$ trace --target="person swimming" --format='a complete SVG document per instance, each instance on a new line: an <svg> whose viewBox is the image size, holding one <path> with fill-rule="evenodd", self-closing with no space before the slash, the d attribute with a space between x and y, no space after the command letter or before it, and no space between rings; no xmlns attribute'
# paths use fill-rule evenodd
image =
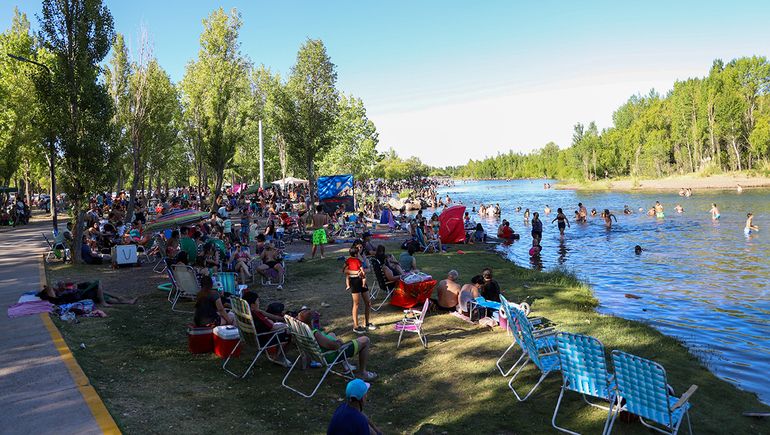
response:
<svg viewBox="0 0 770 435"><path fill-rule="evenodd" d="M710 211L712 218L713 222L719 220L721 216L720 212L715 203L712 203L712 205Z"/></svg>
<svg viewBox="0 0 770 435"><path fill-rule="evenodd" d="M625 205L624 208L623 213L626 215L634 214L633 213L632 209L631 211L628 205Z"/></svg>
<svg viewBox="0 0 770 435"><path fill-rule="evenodd" d="M544 209L544 213L547 215L549 215L551 212L551 208L546 204Z"/></svg>
<svg viewBox="0 0 770 435"><path fill-rule="evenodd" d="M597 213L597 210L594 208L592 208L591 213L591 217L596 217Z"/></svg>
<svg viewBox="0 0 770 435"><path fill-rule="evenodd" d="M640 245L636 245L634 248L634 251L636 255L640 255L642 253L643 249Z"/></svg>
<svg viewBox="0 0 770 435"><path fill-rule="evenodd" d="M684 211L683 207L680 204L676 204L675 209L676 212L681 214L681 213L685 212Z"/></svg>
<svg viewBox="0 0 770 435"><path fill-rule="evenodd" d="M753 232L755 232L759 231L759 228L755 225L753 223L753 213L748 212L750 213L747 213L747 218L744 230L745 235L749 235Z"/></svg>

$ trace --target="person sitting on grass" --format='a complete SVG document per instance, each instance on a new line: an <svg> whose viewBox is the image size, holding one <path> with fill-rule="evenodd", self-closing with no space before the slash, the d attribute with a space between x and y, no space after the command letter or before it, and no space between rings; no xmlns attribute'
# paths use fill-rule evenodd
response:
<svg viewBox="0 0 770 435"><path fill-rule="evenodd" d="M111 260L111 256L107 254L102 254L95 249L96 242L89 240L88 241L84 235L82 239L81 252L81 257L84 263L89 264L102 264Z"/></svg>
<svg viewBox="0 0 770 435"><path fill-rule="evenodd" d="M458 304L457 306L458 312L466 316L470 315L468 308L468 302L480 296L480 292L484 282L482 275L476 275L471 279L471 283L464 285L458 295Z"/></svg>
<svg viewBox="0 0 770 435"><path fill-rule="evenodd" d="M87 299L92 299L96 305L108 307L112 304L135 304L138 298L122 298L104 293L99 280L89 282L83 282L79 283L72 288L67 288L64 283L60 281L52 288L45 284L43 290L35 295L41 299L46 300L56 305L72 303Z"/></svg>
<svg viewBox="0 0 770 435"><path fill-rule="evenodd" d="M498 283L493 278L492 269L488 267L483 269L482 274L483 280L484 278L484 283L481 291L482 295L486 300L500 302L500 287Z"/></svg>
<svg viewBox="0 0 770 435"><path fill-rule="evenodd" d="M351 365L351 369L356 373L356 377L369 381L373 380L377 378L377 373L366 370L370 348L370 339L366 336L360 336L349 342L344 342L336 337L334 333L327 333L318 328L313 328L312 323L312 318L313 314L311 310L304 310L297 314L297 319L311 327L314 337L322 351L327 351L340 349L344 345L350 344L345 348L345 355L348 359L358 355L359 364L357 369ZM327 362L330 363L334 361L338 355L336 351L325 356Z"/></svg>
<svg viewBox="0 0 770 435"><path fill-rule="evenodd" d="M366 283L366 276L363 265L359 257L359 251L357 247L351 247L349 251L349 258L346 259L343 271L346 283L346 289L351 292L352 302L353 331L358 334L364 334L367 330L375 330L376 326L369 322L371 305L369 290ZM358 325L358 308L361 300L363 300L364 306L365 327Z"/></svg>
<svg viewBox="0 0 770 435"><path fill-rule="evenodd" d="M257 267L257 271L264 276L271 282L273 279L268 272L273 269L276 273L276 279L278 283L282 282L282 277L284 272L282 263L281 262L281 253L273 246L272 242L267 242L261 256L262 264ZM281 290L284 288L279 284L277 290Z"/></svg>
<svg viewBox="0 0 770 435"><path fill-rule="evenodd" d="M213 282L211 276L202 276L200 282L200 290L196 296L194 316L194 322L197 327L207 326L212 325L216 326L233 324L234 322L232 314L226 312L220 296L219 292L213 288Z"/></svg>
<svg viewBox="0 0 770 435"><path fill-rule="evenodd" d="M338 407L334 413L327 429L327 435L379 435L383 433L363 412L366 399L370 384L365 382L360 379L355 379L348 382L346 389L346 400Z"/></svg>
<svg viewBox="0 0 770 435"><path fill-rule="evenodd" d="M456 270L450 270L446 279L440 281L436 286L437 297L433 301L439 311L448 312L456 310L458 303L458 297L461 290L461 286L457 282L459 275Z"/></svg>
<svg viewBox="0 0 770 435"><path fill-rule="evenodd" d="M414 256L416 249L411 243L408 247L406 252L401 253L399 260L399 264L404 272L410 272L417 271L416 260Z"/></svg>

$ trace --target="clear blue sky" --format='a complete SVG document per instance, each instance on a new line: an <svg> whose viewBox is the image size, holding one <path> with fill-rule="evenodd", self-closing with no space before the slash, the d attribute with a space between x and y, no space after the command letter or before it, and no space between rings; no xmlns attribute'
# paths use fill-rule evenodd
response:
<svg viewBox="0 0 770 435"><path fill-rule="evenodd" d="M600 127L610 126L612 111L634 93L657 89L665 93L676 79L705 75L713 59L770 54L770 1L712 2L701 1L589 2L546 1L523 3L511 1L278 1L114 0L105 2L114 16L116 28L135 46L140 25L146 26L153 42L155 55L174 80L182 78L186 63L197 55L202 19L217 7L240 10L244 23L241 33L242 51L257 64L264 64L286 75L295 59L296 51L306 38L322 38L339 72L338 88L362 98L380 133L380 149L393 148L403 156L415 155L434 165L455 164L509 150L532 150L552 140L561 146L568 146L574 123L596 120ZM40 1L12 0L0 7L0 28L7 29L15 3L35 25Z"/></svg>

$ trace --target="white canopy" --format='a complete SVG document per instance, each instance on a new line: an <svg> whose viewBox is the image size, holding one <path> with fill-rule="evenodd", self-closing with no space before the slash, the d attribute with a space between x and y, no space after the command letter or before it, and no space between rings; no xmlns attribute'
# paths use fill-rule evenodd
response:
<svg viewBox="0 0 770 435"><path fill-rule="evenodd" d="M303 185L307 185L309 180L305 180L293 177L286 177L286 178L274 181L271 183L283 187L288 184L293 184L297 185L299 184Z"/></svg>

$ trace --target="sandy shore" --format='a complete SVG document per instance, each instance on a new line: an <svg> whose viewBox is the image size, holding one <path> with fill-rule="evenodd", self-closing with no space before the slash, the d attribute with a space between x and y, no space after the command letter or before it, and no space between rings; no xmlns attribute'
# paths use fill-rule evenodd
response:
<svg viewBox="0 0 770 435"><path fill-rule="evenodd" d="M637 180L629 179L600 181L582 184L578 183L572 183L558 184L555 188L577 190L607 190L630 191L659 190L677 191L682 188L689 188L695 190L735 190L739 188L770 188L770 178L764 177L751 177L741 174L720 174L707 177L687 176L659 179Z"/></svg>

